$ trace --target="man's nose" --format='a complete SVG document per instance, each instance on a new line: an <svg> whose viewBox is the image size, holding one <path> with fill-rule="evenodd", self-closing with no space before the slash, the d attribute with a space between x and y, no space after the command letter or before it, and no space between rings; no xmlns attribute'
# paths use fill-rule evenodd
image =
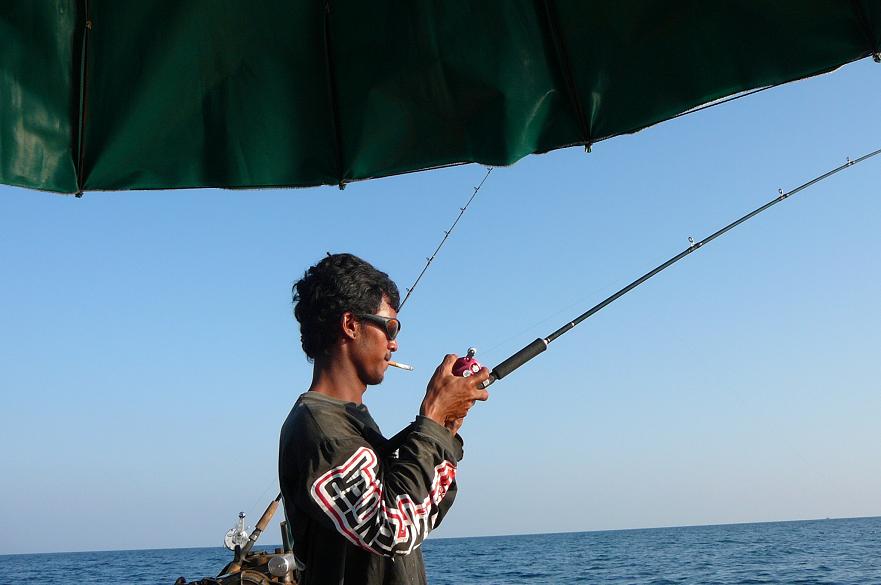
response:
<svg viewBox="0 0 881 585"><path fill-rule="evenodd" d="M390 340L388 346L390 352L394 352L398 350L398 343L396 339L394 340Z"/></svg>

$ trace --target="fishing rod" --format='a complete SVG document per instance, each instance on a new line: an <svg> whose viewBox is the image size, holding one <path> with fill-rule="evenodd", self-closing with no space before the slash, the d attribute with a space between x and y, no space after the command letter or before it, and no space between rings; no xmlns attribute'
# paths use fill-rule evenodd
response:
<svg viewBox="0 0 881 585"><path fill-rule="evenodd" d="M777 197L734 221L696 243L690 236L688 247L595 305L544 338L538 338L493 368L488 379L480 385L484 388L505 377L547 349L550 343L616 300L672 265L729 231L780 202L850 167L881 154L881 148L853 160L847 158L847 162L810 180L787 192L780 191ZM221 575L241 571L241 562L269 521L283 496L279 494L264 513L245 547L239 549L234 560L221 571ZM487 172L464 207L460 208L460 212L450 229L445 230L443 238L412 286L408 289L401 306L406 302L456 225L494 168L488 167ZM467 355L458 359L453 369L457 375L467 375L480 370L480 364L474 359L475 349L469 348ZM387 441L385 451L392 452L412 428L412 424Z"/></svg>
<svg viewBox="0 0 881 585"><path fill-rule="evenodd" d="M480 387L485 388L508 375L547 349L549 344L616 300L672 265L729 231L780 202L835 174L873 157L881 153L881 148L853 160L847 159L847 162L806 182L787 192L779 191L779 196L743 216L697 242L689 237L690 246L611 295L544 338L538 338L493 368L488 379L482 383ZM480 366L473 358L474 352L469 349L469 355L459 360L469 359L478 370Z"/></svg>
<svg viewBox="0 0 881 585"><path fill-rule="evenodd" d="M236 546L234 559L224 567L218 575L219 577L236 573L241 571L246 557L251 551L253 546L261 534L266 528L277 509L282 498L282 494L279 494L269 505L266 509L255 527L249 536L247 541L244 546Z"/></svg>
<svg viewBox="0 0 881 585"><path fill-rule="evenodd" d="M488 166L485 175L477 186L473 187L473 192L471 196L464 206L460 208L458 215L449 228L444 231L444 236L430 257L426 258L426 263L412 285L406 289L406 294L398 308L398 314L415 289L443 246L446 242L454 229L477 195L492 172L494 167Z"/></svg>

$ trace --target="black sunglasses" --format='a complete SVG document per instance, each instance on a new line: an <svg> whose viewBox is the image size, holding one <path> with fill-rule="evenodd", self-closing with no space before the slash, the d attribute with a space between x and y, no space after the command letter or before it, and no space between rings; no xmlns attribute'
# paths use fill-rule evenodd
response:
<svg viewBox="0 0 881 585"><path fill-rule="evenodd" d="M355 314L355 317L381 326L384 330L389 341L394 340L401 330L401 323L397 318L393 318L370 314Z"/></svg>

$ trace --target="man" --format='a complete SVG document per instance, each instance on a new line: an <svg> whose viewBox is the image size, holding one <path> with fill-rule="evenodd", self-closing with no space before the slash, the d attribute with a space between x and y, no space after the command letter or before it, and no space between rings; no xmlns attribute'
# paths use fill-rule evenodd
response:
<svg viewBox="0 0 881 585"><path fill-rule="evenodd" d="M465 379L451 374L456 355L447 355L430 379L418 418L392 440L385 439L361 400L368 386L381 383L393 352L397 350L399 291L386 274L351 254L329 255L308 270L294 288L295 315L300 324L303 350L314 365L311 387L296 402L281 430L279 457L279 479L287 517L293 530L295 555L306 567L300 578L303 585L395 585L427 583L420 544L450 508L456 491L456 464L462 457L462 442L457 432L474 401L488 399L488 393L477 386L490 375L486 369Z"/></svg>

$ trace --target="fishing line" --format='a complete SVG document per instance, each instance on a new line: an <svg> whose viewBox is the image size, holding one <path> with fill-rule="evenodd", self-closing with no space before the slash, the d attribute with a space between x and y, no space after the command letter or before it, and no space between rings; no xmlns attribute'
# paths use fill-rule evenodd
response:
<svg viewBox="0 0 881 585"><path fill-rule="evenodd" d="M485 388L506 376L547 349L549 344L614 301L680 260L748 220L780 202L844 170L873 157L881 153L881 148L853 160L848 157L846 163L815 177L787 192L779 191L779 196L739 218L701 240L696 242L689 236L690 246L600 302L544 338L538 338L493 368L489 377L481 386Z"/></svg>
<svg viewBox="0 0 881 585"><path fill-rule="evenodd" d="M260 495L255 501L251 508L249 509L249 513L255 516L255 511L260 512L258 507L262 501L265 501L266 494L279 483L276 477L263 491Z"/></svg>
<svg viewBox="0 0 881 585"><path fill-rule="evenodd" d="M547 314L531 324L504 338L494 345L485 350L480 350L483 356L492 356L494 352L516 338L520 337L564 313L576 306L585 304L586 299L598 297L601 294L608 294L607 291L614 290L624 278L615 277L607 280L602 284L595 287L591 290L579 296L559 309ZM663 257L659 255L659 259Z"/></svg>

